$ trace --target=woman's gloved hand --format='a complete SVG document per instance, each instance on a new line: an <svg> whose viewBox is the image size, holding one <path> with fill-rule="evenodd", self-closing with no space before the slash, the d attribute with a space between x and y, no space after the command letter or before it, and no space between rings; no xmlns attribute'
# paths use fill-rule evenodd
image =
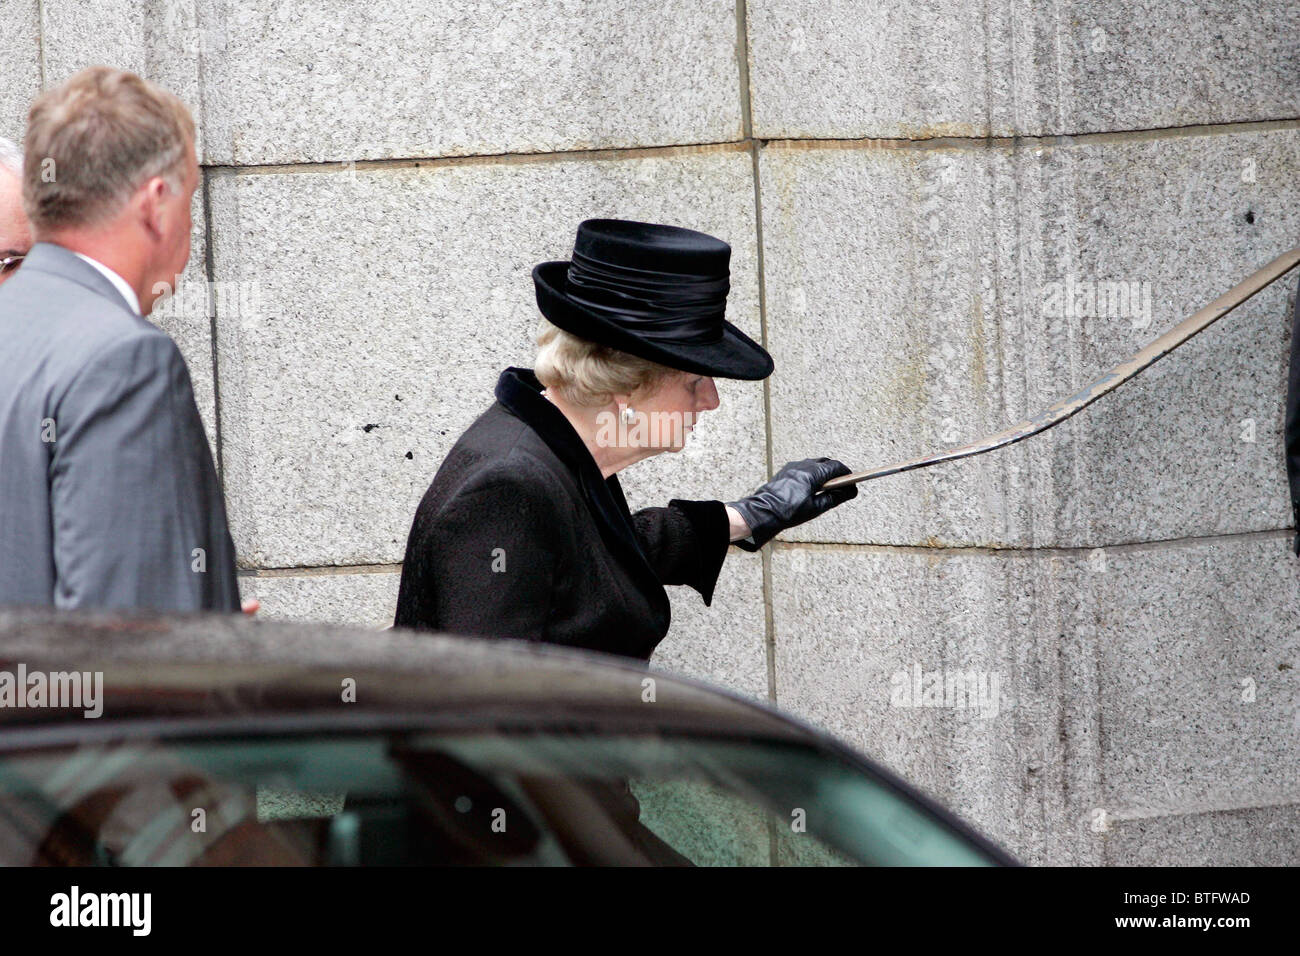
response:
<svg viewBox="0 0 1300 956"><path fill-rule="evenodd" d="M833 478L851 473L851 469L838 460L823 457L790 462L782 467L773 478L749 496L727 504L741 515L751 532L750 538L733 542L746 551L757 551L779 532L803 523L856 496L859 491L855 484L819 493L820 486Z"/></svg>

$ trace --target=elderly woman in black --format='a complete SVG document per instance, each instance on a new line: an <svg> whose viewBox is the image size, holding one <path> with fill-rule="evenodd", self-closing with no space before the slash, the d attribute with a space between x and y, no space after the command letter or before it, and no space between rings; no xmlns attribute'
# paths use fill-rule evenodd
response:
<svg viewBox="0 0 1300 956"><path fill-rule="evenodd" d="M647 659L669 628L670 605L663 585L690 585L708 604L730 543L754 552L777 534L857 495L855 486L819 492L822 483L850 471L842 462L821 458L789 463L752 495L734 502L680 500L631 514L615 473L641 459L682 448L699 413L719 407L713 376L760 381L774 370L769 354L723 318L729 283L730 245L693 230L621 220L587 220L578 229L572 260L541 263L532 272L543 320L535 369L507 368L498 379L494 402L455 443L421 502L408 539L395 625L549 642Z"/></svg>

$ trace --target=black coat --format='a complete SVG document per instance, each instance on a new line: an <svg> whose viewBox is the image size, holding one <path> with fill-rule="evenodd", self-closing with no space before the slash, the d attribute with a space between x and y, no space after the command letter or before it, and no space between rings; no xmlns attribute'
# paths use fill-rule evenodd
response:
<svg viewBox="0 0 1300 956"><path fill-rule="evenodd" d="M648 508L631 515L616 475L604 480L591 453L563 414L540 393L542 387L530 369L508 368L499 376L495 403L472 424L451 449L418 507L406 548L395 623L399 626L550 642L647 659L668 630L671 611L664 584L685 584L698 591L708 606L729 542L729 524L723 502L672 500L667 507Z"/></svg>
<svg viewBox="0 0 1300 956"><path fill-rule="evenodd" d="M1300 555L1300 281L1298 281L1294 310L1287 400L1284 427L1285 453L1293 512L1296 522L1296 533L1293 545L1294 554Z"/></svg>

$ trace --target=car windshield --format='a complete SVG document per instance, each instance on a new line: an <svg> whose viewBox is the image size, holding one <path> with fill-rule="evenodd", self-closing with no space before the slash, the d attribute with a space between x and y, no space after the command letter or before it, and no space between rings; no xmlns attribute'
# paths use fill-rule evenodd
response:
<svg viewBox="0 0 1300 956"><path fill-rule="evenodd" d="M32 750L0 756L0 864L195 865L230 864L371 865L446 864L495 865L986 865L993 862L979 847L891 785L832 755L799 744L683 736L608 735L591 733L373 733L344 735L256 736L120 743Z"/></svg>

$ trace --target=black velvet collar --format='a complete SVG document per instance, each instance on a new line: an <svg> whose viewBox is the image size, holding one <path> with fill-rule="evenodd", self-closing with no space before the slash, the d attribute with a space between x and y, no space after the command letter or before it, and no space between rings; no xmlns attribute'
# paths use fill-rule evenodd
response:
<svg viewBox="0 0 1300 956"><path fill-rule="evenodd" d="M605 479L585 443L562 412L541 394L542 386L531 369L510 366L500 374L494 396L510 413L530 426L575 476L608 541L627 555L627 559L642 579L642 590L663 599L654 601L663 612L665 632L668 624L669 603L662 584L649 563L635 535L629 508L616 475Z"/></svg>
<svg viewBox="0 0 1300 956"><path fill-rule="evenodd" d="M501 372L495 391L495 396L507 410L533 428L546 443L573 473L586 483L607 484L585 443L562 412L540 393L543 387L531 369L511 367ZM609 482L617 483L616 476L611 476Z"/></svg>

